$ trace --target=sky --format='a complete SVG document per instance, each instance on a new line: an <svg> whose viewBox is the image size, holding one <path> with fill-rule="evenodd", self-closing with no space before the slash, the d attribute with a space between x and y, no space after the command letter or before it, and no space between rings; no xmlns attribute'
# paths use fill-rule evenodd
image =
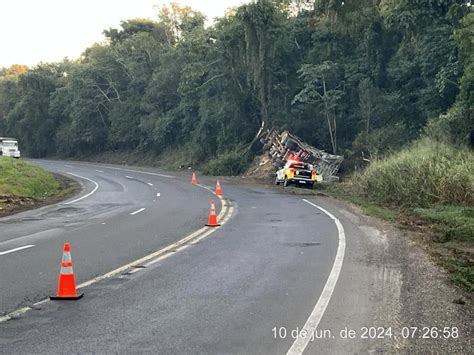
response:
<svg viewBox="0 0 474 355"><path fill-rule="evenodd" d="M172 2L168 0L0 0L0 67L8 67L13 64L25 64L31 67L40 62L52 62L59 61L66 57L74 59L78 58L83 51L94 43L104 41L102 31L111 27L118 27L121 21L132 18L143 18L156 19L157 7ZM247 2L246 0L173 0L181 4L190 6L194 9L205 13L209 20L224 14L225 9Z"/></svg>

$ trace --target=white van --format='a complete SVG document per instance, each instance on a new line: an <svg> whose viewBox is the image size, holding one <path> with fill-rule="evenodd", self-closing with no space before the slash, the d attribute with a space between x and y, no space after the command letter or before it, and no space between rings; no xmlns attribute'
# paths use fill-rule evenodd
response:
<svg viewBox="0 0 474 355"><path fill-rule="evenodd" d="M20 152L18 149L18 144L17 140L13 138L1 137L0 138L0 156L7 156L15 158L20 158Z"/></svg>

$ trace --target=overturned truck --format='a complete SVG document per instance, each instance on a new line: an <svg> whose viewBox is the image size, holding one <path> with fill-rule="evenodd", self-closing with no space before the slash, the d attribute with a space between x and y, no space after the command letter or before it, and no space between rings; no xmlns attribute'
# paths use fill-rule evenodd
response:
<svg viewBox="0 0 474 355"><path fill-rule="evenodd" d="M314 147L302 141L297 137L285 130L281 133L274 129L269 129L260 133L259 137L260 141L264 146L264 150L266 150L272 159L272 164L275 168L279 169L283 167L289 158L297 157L301 161L311 164L316 168L318 174L322 176L323 181L334 181L338 179L336 175L343 160L342 156L330 154Z"/></svg>

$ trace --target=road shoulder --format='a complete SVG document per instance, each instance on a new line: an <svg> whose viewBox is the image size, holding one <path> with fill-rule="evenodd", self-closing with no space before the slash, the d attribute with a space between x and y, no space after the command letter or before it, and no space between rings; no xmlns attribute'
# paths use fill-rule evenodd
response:
<svg viewBox="0 0 474 355"><path fill-rule="evenodd" d="M319 200L335 207L345 227L352 224L362 231L371 250L367 250L365 263L373 273L368 297L373 301L373 314L378 316L367 327L374 326L386 328L391 327L398 335L398 339L385 339L373 343L374 347L366 350L377 351L382 349L391 351L422 352L462 353L471 347L470 342L472 335L471 325L473 321L472 303L465 291L452 284L446 272L442 270L422 247L415 241L420 238L412 231L402 230L387 222L363 214L359 208L349 203L329 197L318 197ZM446 327L458 330L459 337L455 339L456 333L445 340L438 330ZM416 327L416 331L405 339L400 338L402 329ZM459 304L459 299L468 299L464 304Z"/></svg>
<svg viewBox="0 0 474 355"><path fill-rule="evenodd" d="M404 229L390 222L364 214L361 208L349 202L299 188L283 188L258 179L236 177L226 178L221 179L230 183L262 186L315 201L336 215L347 229L361 235L354 240L348 237L347 255L341 276L340 285L352 282L355 286L346 292L362 292L371 302L369 306L375 308L365 316L366 326L391 327L400 333L403 328L409 328L416 331L405 339L386 339L369 343L359 342L358 347L364 351L378 351L382 349L390 351L458 353L464 352L471 347L472 330L470 325L474 323L472 298L470 294L450 281L449 275L423 247L420 232ZM356 263L358 270L364 262L371 275L364 277L348 269L356 265L350 265L352 253L357 258L364 258ZM459 331L459 337L454 339L450 332L449 339L444 339L439 331L446 327ZM344 302L351 303L351 296L340 300L338 307L344 307ZM368 292L357 290L358 284L362 287L369 287ZM358 323L365 318L356 316ZM332 303L337 303L337 297L333 298Z"/></svg>

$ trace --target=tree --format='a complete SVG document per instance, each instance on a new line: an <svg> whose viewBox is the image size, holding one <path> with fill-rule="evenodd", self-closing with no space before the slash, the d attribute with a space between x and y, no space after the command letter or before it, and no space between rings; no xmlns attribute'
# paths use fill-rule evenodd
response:
<svg viewBox="0 0 474 355"><path fill-rule="evenodd" d="M248 80L256 94L260 103L261 127L263 127L268 120L269 103L271 99L272 71L271 63L275 55L275 46L276 38L279 33L278 30L281 25L282 17L275 5L272 1L266 0L258 0L258 1L242 6L238 9L237 18L241 20L244 25L245 31L246 55L246 61L248 73Z"/></svg>
<svg viewBox="0 0 474 355"><path fill-rule="evenodd" d="M474 71L472 41L473 18L465 0L256 0L230 11L213 25L205 27L205 16L189 7L173 4L160 8L157 20L131 19L121 22L121 26L104 31L107 41L87 48L78 61L43 64L30 69L20 66L0 69L0 130L2 135L13 135L22 140L22 150L33 157L57 153L68 156L92 154L108 150L143 151L157 154L178 151L191 163L201 163L218 155L245 156L256 137L255 133L264 127L288 129L315 146L350 156L358 156L362 152L384 153L417 138L428 122L429 130L448 134L453 143L466 141L472 126L472 96Z"/></svg>
<svg viewBox="0 0 474 355"><path fill-rule="evenodd" d="M168 42L169 45L173 45L186 36L186 34L191 32L196 28L203 28L206 17L202 13L195 11L190 6L182 6L179 4L174 2L169 5L165 5L159 8L159 12L158 16L160 24L164 25Z"/></svg>
<svg viewBox="0 0 474 355"><path fill-rule="evenodd" d="M460 23L460 28L455 32L454 36L457 45L460 51L460 60L464 68L464 72L462 77L460 80L460 90L459 99L468 104L474 102L474 44L472 39L474 36L474 12L470 12L463 17Z"/></svg>
<svg viewBox="0 0 474 355"><path fill-rule="evenodd" d="M49 110L50 100L51 96L60 85L63 78L63 71L66 64L62 63L56 64L42 64L20 76L18 82L17 101L13 106L9 105L6 117L7 125L7 129L10 134L21 140L26 154L30 156L38 158L55 152L55 132L59 124L58 118L50 114ZM9 87L15 91L14 85Z"/></svg>
<svg viewBox="0 0 474 355"><path fill-rule="evenodd" d="M300 75L304 82L304 87L295 97L292 103L300 103L317 104L323 107L326 120L328 127L332 148L333 154L337 154L337 108L344 96L344 83L339 80L338 69L337 64L327 61L319 65L304 64L299 71Z"/></svg>

